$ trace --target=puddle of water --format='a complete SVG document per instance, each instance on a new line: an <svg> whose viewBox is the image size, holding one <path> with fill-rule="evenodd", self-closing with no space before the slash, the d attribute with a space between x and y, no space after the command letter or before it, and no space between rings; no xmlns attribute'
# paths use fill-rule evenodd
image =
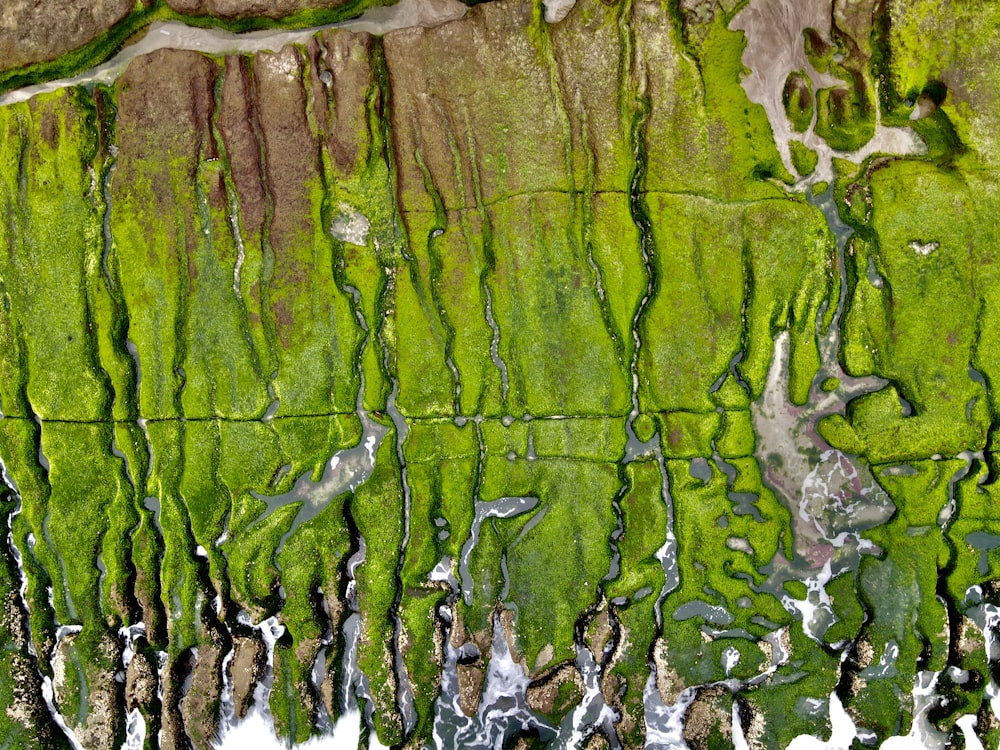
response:
<svg viewBox="0 0 1000 750"><path fill-rule="evenodd" d="M255 498L265 503L266 509L251 525L261 524L277 510L291 504L301 504L289 528L282 537L274 553L275 564L287 540L300 525L318 516L336 497L354 490L368 479L374 470L375 459L379 445L388 432L388 428L372 420L363 409L358 411L362 427L362 436L357 446L336 452L325 465L323 474L318 481L311 480L312 470L306 470L296 481L292 489L283 494L270 496L251 491Z"/></svg>

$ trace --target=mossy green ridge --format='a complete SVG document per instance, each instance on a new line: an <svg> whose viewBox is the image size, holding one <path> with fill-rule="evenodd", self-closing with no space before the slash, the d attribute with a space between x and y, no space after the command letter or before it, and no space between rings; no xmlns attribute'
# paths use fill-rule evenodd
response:
<svg viewBox="0 0 1000 750"><path fill-rule="evenodd" d="M634 278L643 271L637 254L608 258L608 289L603 286L609 238L622 228L635 235L624 201L604 192L628 190L631 156L622 114L615 103L621 84L621 44L614 10L588 2L574 18L603 40L598 58L577 47L578 38L550 29L528 5L489 4L475 7L463 24L403 31L386 37L385 46L389 79L393 92L392 123L397 155L414 154L413 158L397 158L400 204L413 257L397 275L396 314L409 328L399 342L400 407L407 415L428 416L446 413L607 415L627 411L626 338L638 291ZM607 98L590 93L574 102L574 91L585 90L577 82L590 71ZM467 61L460 70L444 69L435 62L443 49ZM505 43L483 47L478 38L503 33ZM494 80L499 91L484 91L481 80ZM562 139L537 138L542 131L564 134ZM482 356L493 348L492 362Z"/></svg>
<svg viewBox="0 0 1000 750"><path fill-rule="evenodd" d="M101 221L89 196L93 188L87 169L95 156L96 137L93 107L79 90L67 89L1 110L3 179L0 189L0 209L6 218L0 231L4 250L0 268L15 347L19 336L22 360L13 381L24 380L31 413L14 400L4 401L4 414L29 417L32 412L45 419L91 421L106 418L113 394L99 363L92 319L93 293L100 254Z"/></svg>
<svg viewBox="0 0 1000 750"><path fill-rule="evenodd" d="M809 77L799 70L788 74L782 94L782 101L784 105L786 114L795 131L800 133L807 131L812 122L814 107L812 85Z"/></svg>
<svg viewBox="0 0 1000 750"><path fill-rule="evenodd" d="M402 654L412 683L417 720L415 737L430 737L433 723L433 705L438 693L442 660L441 625L437 617L437 607L447 602L449 590L446 583L430 581L431 572L444 560L447 566L460 559L463 544L471 532L479 449L475 423L469 422L460 427L448 422L417 423L411 429L404 447L408 482L411 494L410 538L403 557L401 572L403 594L401 605L404 639Z"/></svg>
<svg viewBox="0 0 1000 750"><path fill-rule="evenodd" d="M6 709L0 716L0 737L7 747L26 750L37 747L70 748L69 742L51 721L42 694L42 675L29 628L33 624L36 629L42 624L40 618L31 623L27 599L30 589L22 592L22 575L38 566L24 560L19 566L12 547L4 547L0 572L0 588L4 603L0 632L3 645L3 658L0 662L0 700ZM15 540L15 521L23 510L20 499L8 482L16 483L7 471L0 487L0 501L4 520L0 532L5 539ZM18 452L16 445L31 434L17 428L25 425L5 420L0 426L0 440L9 463L15 467L19 462L10 459ZM21 544L14 542L20 550Z"/></svg>
<svg viewBox="0 0 1000 750"><path fill-rule="evenodd" d="M816 324L819 307L833 291L833 241L820 214L812 207L789 199L730 204L699 197L652 193L647 196L650 205L659 281L656 296L642 320L641 331L648 344L640 351L640 403L646 411L714 411L713 387L727 374L731 362L741 351L743 356L737 368L751 391L742 398L758 398L762 390L771 357L773 335L784 328L791 328L792 400L803 404L819 364Z"/></svg>
<svg viewBox="0 0 1000 750"><path fill-rule="evenodd" d="M784 553L790 526L789 514L762 484L756 460L744 459L731 464L737 478L731 482L717 465L705 465L711 477L705 481L688 460L667 460L666 465L670 496L674 502L680 585L666 597L663 606L663 634L667 661L684 687L722 680L729 676L747 679L771 665L755 642L791 619L778 600L758 588L765 578L760 571L780 552ZM722 652L733 649L741 656L727 676ZM702 634L716 631L716 636L705 643ZM753 513L744 506L744 497L753 504ZM761 626L762 619L771 625ZM752 637L742 637L744 631Z"/></svg>
<svg viewBox="0 0 1000 750"><path fill-rule="evenodd" d="M361 485L349 500L348 509L352 522L365 542L365 557L356 574L358 604L361 616L361 628L358 651L358 664L371 683L371 695L375 709L375 729L382 744L399 744L403 737L402 718L398 712L396 700L397 682L393 655L395 636L392 619L397 586L396 565L404 534L403 489L394 431L390 428L379 447L374 471L368 481Z"/></svg>
<svg viewBox="0 0 1000 750"><path fill-rule="evenodd" d="M485 502L508 496L537 496L539 503L531 518L531 527L520 517L490 525L497 537L498 552L506 558L507 580L500 579L501 591L481 593L477 587L472 606L479 609L484 619L499 597L516 612L516 642L532 672L573 657L573 627L579 615L598 600L598 584L609 569L611 555L609 541L616 522L610 504L619 489L615 464L559 458L530 460L487 456L479 498ZM485 574L500 572L499 558ZM580 490L584 487L587 500L581 503ZM465 621L472 623L478 619L469 614ZM472 576L478 587L477 570L473 569ZM537 575L538 569L548 572L543 578Z"/></svg>
<svg viewBox="0 0 1000 750"><path fill-rule="evenodd" d="M663 480L658 463L654 460L632 462L625 467L625 492L620 499L623 531L615 542L621 558L619 575L604 587L611 604L611 610L622 629L615 660L609 671L623 715L619 730L623 740L630 748L644 745L643 694L650 655L658 634L656 626L656 605L665 580L663 568L656 555L662 544L668 521L666 505L663 496Z"/></svg>
<svg viewBox="0 0 1000 750"><path fill-rule="evenodd" d="M798 173L803 176L807 176L813 173L816 167L818 159L818 155L798 140L790 140L789 143L793 165Z"/></svg>
<svg viewBox="0 0 1000 750"><path fill-rule="evenodd" d="M14 420L4 432L6 469L16 484L22 507L14 526L14 537L25 552L29 583L25 594L36 652L52 654L53 697L76 736L97 747L110 747L119 733L122 714L113 677L119 663L120 649L115 631L131 613L120 609L121 599L104 599L102 585L119 594L128 588L128 573L122 548L104 558L109 520L106 509L128 501L131 489L123 485L121 461L111 452L111 424L103 423L47 422L40 428L31 422ZM55 625L73 626L57 644ZM38 584L52 587L48 592L35 589Z"/></svg>
<svg viewBox="0 0 1000 750"><path fill-rule="evenodd" d="M974 359L989 378L994 368L994 347L989 333L982 344L979 340L983 311L993 314L995 292L991 284L989 264L982 261L992 256L992 231L983 222L969 188L954 173L921 162L897 162L873 172L869 181L872 218L861 228L863 240L855 241L853 258L857 279L844 323L843 357L851 374L880 374L894 385L852 401L846 417L831 417L823 426L832 442L880 463L935 455L953 456L964 450L983 450L991 420L991 406L983 387L969 375ZM899 397L904 398L913 412L908 414Z"/></svg>

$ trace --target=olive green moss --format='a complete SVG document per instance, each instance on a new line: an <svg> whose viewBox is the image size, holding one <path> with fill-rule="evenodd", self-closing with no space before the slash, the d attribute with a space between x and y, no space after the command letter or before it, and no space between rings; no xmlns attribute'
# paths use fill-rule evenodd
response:
<svg viewBox="0 0 1000 750"><path fill-rule="evenodd" d="M803 403L820 361L816 341L816 317L821 304L832 292L832 238L817 210L791 199L726 205L700 198L653 194L649 195L659 277L658 292L642 321L642 332L648 343L640 352L640 367L649 380L640 383L640 400L647 409L714 410L710 390L739 352L744 353L737 369L750 386L752 398L761 394L771 356L773 334L786 327L792 328L790 397L797 403Z"/></svg>
<svg viewBox="0 0 1000 750"><path fill-rule="evenodd" d="M761 716L760 741L766 747L787 747L795 737L805 733L820 737L831 736L828 712L810 710L809 701L825 702L838 685L840 674L839 654L819 647L804 634L801 627L793 626L787 629L789 651L797 656L779 668L772 679L764 681L747 691L745 699L756 715Z"/></svg>
<svg viewBox="0 0 1000 750"><path fill-rule="evenodd" d="M991 257L991 231L978 219L979 211L966 186L954 174L921 162L900 162L874 172L870 179L871 218L864 224L868 240L854 240L853 262L857 279L844 321L843 353L846 367L853 374L877 373L895 384L877 393L865 395L851 403L846 418L834 417L823 424L829 438L880 462L939 454L948 456L984 447L991 409L981 386L969 377L969 366L975 350L985 372L991 372L995 361L993 339L977 340L977 331L986 330L979 318L981 309L993 316L993 286L975 279L980 263L969 263L969 257ZM912 405L913 414L905 417L898 395ZM864 201L864 192L856 190L854 201ZM878 275L874 280L868 271L872 265Z"/></svg>
<svg viewBox="0 0 1000 750"><path fill-rule="evenodd" d="M581 613L598 600L598 584L609 569L611 556L609 540L616 523L611 504L618 490L617 468L614 463L558 458L530 460L487 456L479 498L486 502L507 496L537 496L540 505L531 514L539 519L528 532L517 528L529 519L519 516L489 525L496 529L498 552L505 556L510 588L504 601L515 608L517 615L515 633L518 645L533 672L573 657L574 624ZM496 602L496 594L481 596L476 588L472 606L484 620ZM487 570L469 567L478 588L481 576L500 573L499 558ZM545 647L551 655L546 661L538 658ZM538 577L537 570L547 570L547 576Z"/></svg>
<svg viewBox="0 0 1000 750"><path fill-rule="evenodd" d="M396 684L391 647L394 637L392 618L397 587L396 562L404 532L403 519L403 490L396 450L394 430L390 430L382 442L377 454L375 469L368 481L359 487L349 501L348 508L353 523L365 541L366 555L356 574L358 600L361 616L361 632L358 650L359 666L369 678L375 707L375 725L380 741L386 744L396 744L402 737L401 719L396 708Z"/></svg>
<svg viewBox="0 0 1000 750"><path fill-rule="evenodd" d="M817 119L815 129L816 134L823 138L834 151L855 152L871 139L875 131L874 100L866 88L859 91L860 85L849 87L838 87L821 89L816 92Z"/></svg>

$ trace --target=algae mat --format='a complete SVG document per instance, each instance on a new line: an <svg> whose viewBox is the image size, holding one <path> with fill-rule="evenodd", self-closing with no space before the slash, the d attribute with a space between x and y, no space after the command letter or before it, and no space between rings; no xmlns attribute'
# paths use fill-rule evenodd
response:
<svg viewBox="0 0 1000 750"><path fill-rule="evenodd" d="M338 24L373 3L182 4L111 7L47 51L26 35L33 17L17 3L0 34L10 49L0 81L0 511L6 540L0 552L0 746L12 748L210 748L255 716L291 746L359 721L361 746L462 748L777 748L815 746L995 747L1000 738L1000 535L995 428L1000 422L1000 281L995 270L1000 209L1000 8L968 2L713 0L536 3L495 0L470 7L406 1L405 12L374 9L357 24ZM182 29L186 50L137 40Z"/></svg>

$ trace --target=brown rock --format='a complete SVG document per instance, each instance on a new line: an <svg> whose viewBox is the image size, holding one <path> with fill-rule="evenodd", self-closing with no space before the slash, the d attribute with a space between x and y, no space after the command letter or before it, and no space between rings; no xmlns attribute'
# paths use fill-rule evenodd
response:
<svg viewBox="0 0 1000 750"><path fill-rule="evenodd" d="M368 157L372 144L372 135L369 131L368 110L369 97L378 93L370 58L373 39L370 35L331 30L323 33L316 48L316 62L311 68L316 101L327 101L328 108L315 107L319 132L325 134L327 150L339 175L346 177L361 166ZM316 83L328 90L321 99Z"/></svg>
<svg viewBox="0 0 1000 750"><path fill-rule="evenodd" d="M689 707L685 717L683 736L691 750L707 750L711 747L719 746L718 740L721 736L731 745L732 729L731 725L732 719L731 713L732 699L731 694L723 687L714 687L699 690L696 698Z"/></svg>
<svg viewBox="0 0 1000 750"><path fill-rule="evenodd" d="M244 718L252 702L254 688L263 674L266 663L266 650L261 640L255 636L233 636L234 656L230 666L233 685L233 695L234 709L237 717Z"/></svg>
<svg viewBox="0 0 1000 750"><path fill-rule="evenodd" d="M218 642L200 645L192 672L190 686L181 702L181 712L184 722L185 731L195 748L209 748L218 731L218 709L221 690L221 666L224 653Z"/></svg>
<svg viewBox="0 0 1000 750"><path fill-rule="evenodd" d="M527 688L526 699L529 706L532 710L548 716L558 715L560 717L581 699L584 693L584 686L582 678L578 670L571 664L563 664L554 669L547 675L531 683ZM560 698L560 692L567 683L574 686L567 697Z"/></svg>
<svg viewBox="0 0 1000 750"><path fill-rule="evenodd" d="M225 59L225 75L221 92L217 125L228 159L239 202L241 227L247 244L258 243L264 222L266 207L266 196L263 183L260 145L255 131L257 127L256 110L249 70L250 58L239 56L230 56Z"/></svg>
<svg viewBox="0 0 1000 750"><path fill-rule="evenodd" d="M459 703L462 710L468 716L475 714L478 709L481 697L482 687L485 674L479 666L458 664L457 668L459 689Z"/></svg>
<svg viewBox="0 0 1000 750"><path fill-rule="evenodd" d="M565 151L566 120L553 91L554 62L547 61L527 30L533 17L530 3L487 3L474 6L463 20L428 29L416 27L394 31L384 36L383 45L393 98L391 116L402 210L435 211L434 201L425 189L425 173L418 163L422 160L430 182L439 194L446 210L474 206L516 194L550 190L565 191L572 187Z"/></svg>
<svg viewBox="0 0 1000 750"><path fill-rule="evenodd" d="M137 651L133 656L126 671L125 705L128 712L138 708L148 708L156 698L157 684L157 666L145 651Z"/></svg>
<svg viewBox="0 0 1000 750"><path fill-rule="evenodd" d="M36 0L5 0L0 8L0 71L11 70L40 62L53 60L98 38L127 16L135 5L134 0L47 0L43 3Z"/></svg>
<svg viewBox="0 0 1000 750"><path fill-rule="evenodd" d="M332 10L348 4L348 0L167 0L167 4L175 11L190 15L210 15L217 18L228 19L267 18L276 20L300 11L309 10Z"/></svg>
<svg viewBox="0 0 1000 750"><path fill-rule="evenodd" d="M164 669L165 678L163 682L160 745L163 750L187 750L190 746L185 730L184 721L180 707L183 696L182 690L185 679L194 667L195 655L189 648L167 664Z"/></svg>

